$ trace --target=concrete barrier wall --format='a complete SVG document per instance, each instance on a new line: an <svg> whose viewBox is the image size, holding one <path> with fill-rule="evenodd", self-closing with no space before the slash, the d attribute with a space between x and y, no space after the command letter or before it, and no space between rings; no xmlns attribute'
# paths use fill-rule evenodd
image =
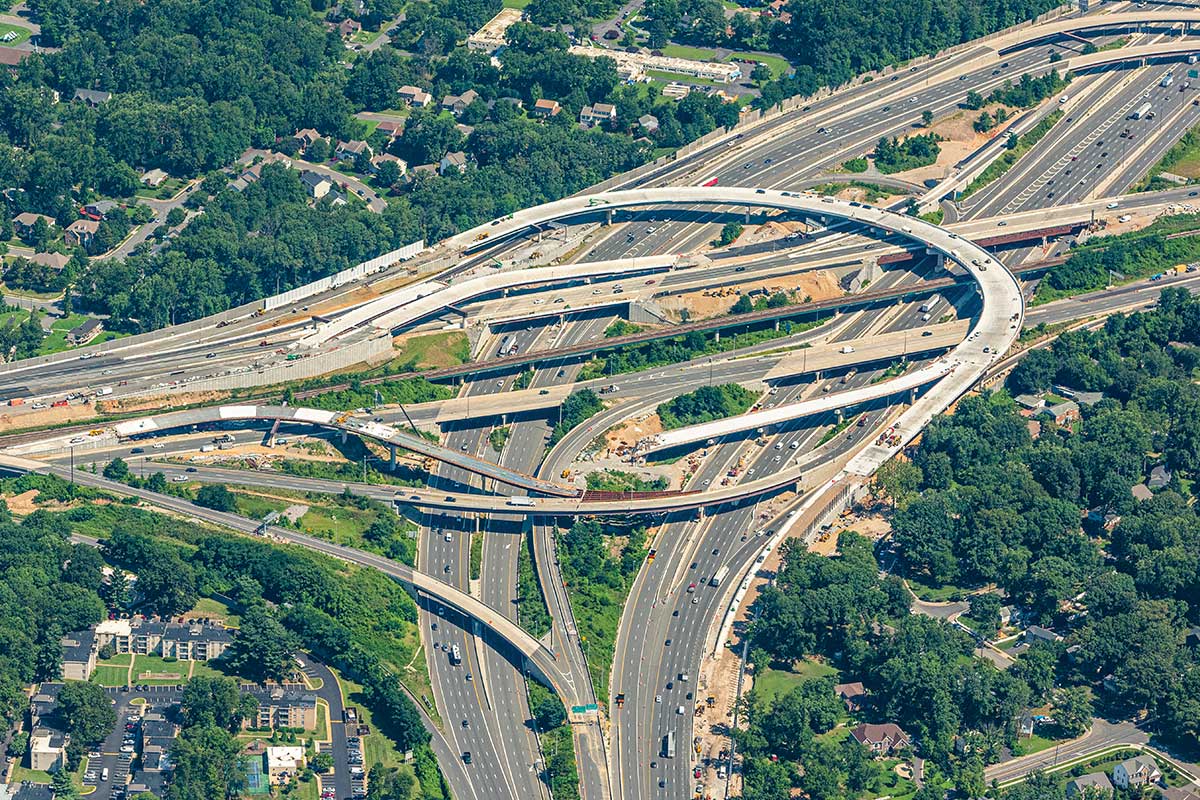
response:
<svg viewBox="0 0 1200 800"><path fill-rule="evenodd" d="M425 249L424 239L418 241L379 256L337 273L264 299L261 308L267 311L285 306L383 270L399 262L414 257Z"/></svg>

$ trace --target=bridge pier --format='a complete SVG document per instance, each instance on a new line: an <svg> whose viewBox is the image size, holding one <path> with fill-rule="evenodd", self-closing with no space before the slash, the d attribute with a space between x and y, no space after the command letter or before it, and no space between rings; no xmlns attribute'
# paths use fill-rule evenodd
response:
<svg viewBox="0 0 1200 800"><path fill-rule="evenodd" d="M749 224L751 220L751 216L752 210L750 206L747 206L745 212L744 216L745 224Z"/></svg>
<svg viewBox="0 0 1200 800"><path fill-rule="evenodd" d="M720 343L720 330L718 329L714 331L714 342Z"/></svg>
<svg viewBox="0 0 1200 800"><path fill-rule="evenodd" d="M844 422L844 409L839 408L835 411L838 425Z"/></svg>
<svg viewBox="0 0 1200 800"><path fill-rule="evenodd" d="M605 210L605 226L611 226L613 221L613 210L610 208Z"/></svg>
<svg viewBox="0 0 1200 800"><path fill-rule="evenodd" d="M774 322L774 329L777 333L780 329L780 321L777 317Z"/></svg>
<svg viewBox="0 0 1200 800"><path fill-rule="evenodd" d="M917 396L917 387L912 387L909 392L909 401L910 405L916 402Z"/></svg>
<svg viewBox="0 0 1200 800"><path fill-rule="evenodd" d="M389 452L389 470L394 472L396 468L397 450L395 444L388 444Z"/></svg>
<svg viewBox="0 0 1200 800"><path fill-rule="evenodd" d="M347 431L341 429L340 434L340 443L345 444L347 440Z"/></svg>

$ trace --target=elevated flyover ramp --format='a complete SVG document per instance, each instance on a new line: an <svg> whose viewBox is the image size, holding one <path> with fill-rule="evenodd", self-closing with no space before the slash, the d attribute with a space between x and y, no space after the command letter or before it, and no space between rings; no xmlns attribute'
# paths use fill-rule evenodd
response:
<svg viewBox="0 0 1200 800"><path fill-rule="evenodd" d="M404 449L528 491L557 496L575 496L578 490L528 476L466 453L447 448L416 435L382 423L352 417L349 413L299 407L260 405L228 405L215 407L185 410L120 422L112 427L119 438L150 435L184 427L224 422L258 420L310 425L345 431L373 439L383 444Z"/></svg>
<svg viewBox="0 0 1200 800"><path fill-rule="evenodd" d="M1098 13L1080 17L1065 18L1018 30L988 39L985 44L990 48L1003 52L1060 35L1120 29L1129 30L1144 27L1184 24L1187 28L1200 23L1200 11L1182 7L1177 9L1138 10L1113 13Z"/></svg>

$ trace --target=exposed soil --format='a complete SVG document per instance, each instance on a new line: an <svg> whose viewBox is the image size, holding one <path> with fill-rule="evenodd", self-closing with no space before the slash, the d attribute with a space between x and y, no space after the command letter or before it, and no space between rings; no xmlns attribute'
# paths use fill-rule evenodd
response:
<svg viewBox="0 0 1200 800"><path fill-rule="evenodd" d="M713 289L698 290L657 299L659 306L671 316L678 317L685 308L693 320L703 319L728 313L741 294L762 289L772 294L778 291L794 292L800 299L808 295L814 301L839 297L844 294L836 276L825 269L788 275L771 276Z"/></svg>

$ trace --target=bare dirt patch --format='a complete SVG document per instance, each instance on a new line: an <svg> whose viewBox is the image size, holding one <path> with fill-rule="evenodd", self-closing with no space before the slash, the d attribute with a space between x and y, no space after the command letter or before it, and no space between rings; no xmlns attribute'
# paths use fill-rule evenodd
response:
<svg viewBox="0 0 1200 800"><path fill-rule="evenodd" d="M930 130L914 130L914 134L933 132L944 139L940 144L941 151L936 162L929 166L895 174L891 176L918 183L928 179L940 179L945 177L954 165L998 135L1002 135L1004 125L998 125L989 132L982 134L975 131L973 125L978 116L985 111L994 116L997 109L1001 107L997 104L989 104L979 111L963 110L935 123Z"/></svg>
<svg viewBox="0 0 1200 800"><path fill-rule="evenodd" d="M221 391L201 391L203 392L173 393L168 395L138 396L102 401L97 404L98 409L106 413L125 413L221 402L229 398L229 392Z"/></svg>
<svg viewBox="0 0 1200 800"><path fill-rule="evenodd" d="M798 300L808 297L815 301L839 297L844 294L835 274L825 270L806 272L755 279L714 289L704 289L657 299L658 305L671 316L679 318L685 309L693 320L726 314L742 294L760 290L768 293L787 292Z"/></svg>
<svg viewBox="0 0 1200 800"><path fill-rule="evenodd" d="M97 418L96 408L89 404L34 410L16 414L5 413L0 415L0 430L7 430L31 428L86 421Z"/></svg>

